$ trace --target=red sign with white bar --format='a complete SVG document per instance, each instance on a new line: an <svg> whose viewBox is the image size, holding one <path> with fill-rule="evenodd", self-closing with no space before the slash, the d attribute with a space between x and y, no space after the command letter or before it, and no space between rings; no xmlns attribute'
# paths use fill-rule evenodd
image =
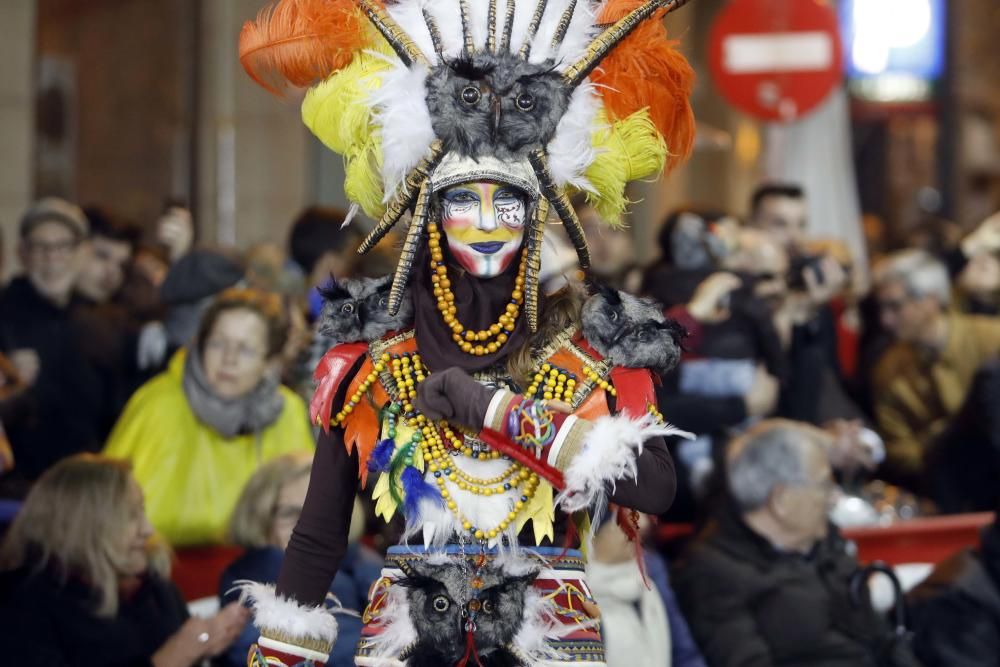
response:
<svg viewBox="0 0 1000 667"><path fill-rule="evenodd" d="M725 99L743 112L767 121L790 122L802 117L817 107L842 80L842 49L836 13L827 0L732 0L716 17L710 34L709 63L714 82Z"/></svg>

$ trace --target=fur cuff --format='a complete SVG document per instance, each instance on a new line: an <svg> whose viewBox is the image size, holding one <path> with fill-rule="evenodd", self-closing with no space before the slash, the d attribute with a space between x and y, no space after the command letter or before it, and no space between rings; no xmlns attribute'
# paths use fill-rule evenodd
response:
<svg viewBox="0 0 1000 667"><path fill-rule="evenodd" d="M236 582L236 587L240 592L240 601L249 605L253 612L255 625L261 630L261 646L267 645L267 639L282 645L287 652L290 645L323 656L328 655L337 638L338 624L331 611L321 606L311 607L299 604L295 600L276 594L274 585L243 580Z"/></svg>
<svg viewBox="0 0 1000 667"><path fill-rule="evenodd" d="M556 500L565 512L573 512L604 503L607 488L614 489L616 481L622 479L635 479L637 474L637 458L642 452L643 443L653 437L679 436L691 438L691 434L660 422L652 415L648 414L636 419L623 415L602 417L591 423L577 422L589 427L578 450L564 469L565 487Z"/></svg>

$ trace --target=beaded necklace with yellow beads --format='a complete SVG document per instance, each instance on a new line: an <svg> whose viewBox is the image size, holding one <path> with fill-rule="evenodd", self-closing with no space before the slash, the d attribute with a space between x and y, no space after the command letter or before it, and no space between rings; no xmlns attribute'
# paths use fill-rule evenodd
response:
<svg viewBox="0 0 1000 667"><path fill-rule="evenodd" d="M490 478L477 478L460 469L451 459L460 455L476 459L500 459L500 452L473 447L445 421L434 423L414 408L412 401L416 396L416 388L429 374L418 352L404 352L395 354L383 353L369 374L334 419L335 424L342 423L382 372L391 375L395 397L385 410L386 437L371 455L377 469L389 474L390 490L398 505L406 494L429 494L430 490L418 485L427 485L421 473L418 482L414 473L406 474L407 467L419 471L425 467L433 475L437 494L465 531L478 540L494 539L509 528L534 495L540 482L538 475L515 460L500 474ZM460 489L479 496L500 495L516 489L520 494L507 516L494 527L477 526L464 515L446 487L448 480ZM413 431L407 443L396 443L400 422Z"/></svg>
<svg viewBox="0 0 1000 667"><path fill-rule="evenodd" d="M433 293L437 300L437 307L442 316L444 323L452 330L452 339L463 352L477 356L495 353L506 344L515 327L524 298L525 273L527 266L527 248L522 250L520 263L510 301L496 322L485 329L477 331L468 330L458 319L454 293L450 289L451 285L441 246L441 233L436 224L431 223L428 228L428 246L430 250L431 278L433 285Z"/></svg>

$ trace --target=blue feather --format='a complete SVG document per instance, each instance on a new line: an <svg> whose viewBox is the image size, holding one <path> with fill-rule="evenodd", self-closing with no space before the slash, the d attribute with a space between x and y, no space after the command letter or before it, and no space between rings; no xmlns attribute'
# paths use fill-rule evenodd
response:
<svg viewBox="0 0 1000 667"><path fill-rule="evenodd" d="M368 461L368 470L371 472L384 472L388 469L395 447L395 441L391 438L387 438L378 443L373 451Z"/></svg>
<svg viewBox="0 0 1000 667"><path fill-rule="evenodd" d="M423 476L415 467L407 466L401 474L401 480L405 496L404 513L408 522L414 521L418 515L420 500L425 499L441 502L442 500L438 491L424 480Z"/></svg>

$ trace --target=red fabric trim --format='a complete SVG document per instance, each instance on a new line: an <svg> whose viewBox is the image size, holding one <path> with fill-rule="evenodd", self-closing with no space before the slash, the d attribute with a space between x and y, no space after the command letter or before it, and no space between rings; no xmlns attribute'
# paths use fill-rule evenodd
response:
<svg viewBox="0 0 1000 667"><path fill-rule="evenodd" d="M546 461L536 458L534 454L525 449L506 436L490 429L485 429L479 433L479 438L488 444L494 449L526 466L547 481L558 491L563 490L566 485L563 475L557 468L548 465Z"/></svg>
<svg viewBox="0 0 1000 667"><path fill-rule="evenodd" d="M616 400L617 411L632 418L639 418L647 414L648 405L656 403L654 376L650 370L643 368L635 368L613 367L610 374L611 381L617 393Z"/></svg>
<svg viewBox="0 0 1000 667"><path fill-rule="evenodd" d="M313 378L318 385L310 402L310 418L313 424L321 426L325 432L329 433L332 410L332 403L348 373L355 364L369 349L368 344L363 342L358 342L338 345L330 349L321 360L314 371Z"/></svg>

